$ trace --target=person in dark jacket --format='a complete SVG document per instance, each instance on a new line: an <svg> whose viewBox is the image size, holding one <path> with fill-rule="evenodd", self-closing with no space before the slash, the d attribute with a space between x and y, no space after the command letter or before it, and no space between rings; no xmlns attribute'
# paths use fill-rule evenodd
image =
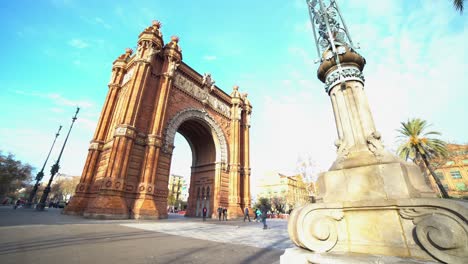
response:
<svg viewBox="0 0 468 264"><path fill-rule="evenodd" d="M225 206L223 209L223 220L226 221L227 221L227 209Z"/></svg>
<svg viewBox="0 0 468 264"><path fill-rule="evenodd" d="M218 212L219 221L221 221L221 217L223 212L223 209L220 205L217 210Z"/></svg>
<svg viewBox="0 0 468 264"><path fill-rule="evenodd" d="M263 229L267 229L268 227L266 223L267 214L268 210L267 206L262 204L260 208L261 214L262 212L261 216L263 225Z"/></svg>
<svg viewBox="0 0 468 264"><path fill-rule="evenodd" d="M203 207L202 214L203 212L203 221L206 221L207 209L206 207Z"/></svg>
<svg viewBox="0 0 468 264"><path fill-rule="evenodd" d="M245 207L244 214L244 223L247 217L250 223L251 222L249 214L249 211L247 207Z"/></svg>

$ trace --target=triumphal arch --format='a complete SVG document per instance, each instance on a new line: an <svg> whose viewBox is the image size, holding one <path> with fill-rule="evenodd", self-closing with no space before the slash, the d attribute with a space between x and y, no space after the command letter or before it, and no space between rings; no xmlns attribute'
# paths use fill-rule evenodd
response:
<svg viewBox="0 0 468 264"><path fill-rule="evenodd" d="M168 43L164 44L159 22L155 21L139 35L136 53L129 49L114 61L108 93L93 137L80 181L76 188L76 193L66 208L64 213L83 215L87 217L116 219L131 218L159 219L167 217L168 181L176 131L184 136L188 141L192 151L192 162L187 215L193 216L201 215L202 207L207 207L209 215L215 215L218 207L227 207L229 217L241 215L244 207L250 207L249 121L252 107L245 93L240 93L236 85L229 96L216 86L210 74L201 75L182 61L182 55L178 37L172 37Z"/></svg>

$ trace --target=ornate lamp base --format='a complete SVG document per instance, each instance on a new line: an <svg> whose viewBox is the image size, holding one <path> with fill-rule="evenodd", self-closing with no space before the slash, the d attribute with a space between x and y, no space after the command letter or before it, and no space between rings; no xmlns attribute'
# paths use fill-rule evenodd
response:
<svg viewBox="0 0 468 264"><path fill-rule="evenodd" d="M374 263L385 264L389 263L408 264L417 264L438 263L422 260L389 256L365 254L345 253L316 253L296 247L297 248L292 248L286 249L285 253L280 257L280 263L283 264L295 263L298 264L307 264L311 263L324 264L362 264L369 263L376 264Z"/></svg>
<svg viewBox="0 0 468 264"><path fill-rule="evenodd" d="M281 263L342 263L337 261L342 258L345 263L375 263L376 258L384 261L378 263L420 263L416 261L440 261L448 263L468 263L468 203L460 201L447 200L432 198L408 198L410 199L379 200L310 204L293 211L288 226L289 235L295 244L305 249L287 251L281 258ZM355 258L353 254L367 254L361 255L353 262ZM304 262L293 262L297 259ZM330 262L330 258L337 260ZM330 252L325 254L318 253ZM384 258L380 256L389 256Z"/></svg>

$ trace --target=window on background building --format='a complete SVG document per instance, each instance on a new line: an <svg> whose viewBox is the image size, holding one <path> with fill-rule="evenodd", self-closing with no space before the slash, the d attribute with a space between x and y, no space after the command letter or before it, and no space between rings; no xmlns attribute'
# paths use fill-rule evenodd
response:
<svg viewBox="0 0 468 264"><path fill-rule="evenodd" d="M443 172L435 172L436 175L439 179L444 180L444 176Z"/></svg>
<svg viewBox="0 0 468 264"><path fill-rule="evenodd" d="M453 161L447 161L445 165L450 166L450 165L454 165L455 162Z"/></svg>
<svg viewBox="0 0 468 264"><path fill-rule="evenodd" d="M465 191L467 190L466 185L465 183L457 183L456 186L457 190L461 191Z"/></svg>
<svg viewBox="0 0 468 264"><path fill-rule="evenodd" d="M451 171L450 173L453 179L461 179L462 177L460 173L460 171Z"/></svg>

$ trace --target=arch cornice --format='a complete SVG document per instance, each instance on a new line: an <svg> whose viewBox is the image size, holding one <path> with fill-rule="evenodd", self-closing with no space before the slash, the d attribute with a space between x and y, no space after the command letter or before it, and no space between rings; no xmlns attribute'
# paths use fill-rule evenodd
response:
<svg viewBox="0 0 468 264"><path fill-rule="evenodd" d="M167 153L171 153L173 147L175 135L180 125L184 122L188 120L200 120L206 124L211 128L216 149L216 162L227 164L227 142L222 129L220 125L216 122L214 118L210 116L208 112L201 110L193 108L187 108L177 113L169 122L165 130L163 149L162 148L163 152Z"/></svg>

